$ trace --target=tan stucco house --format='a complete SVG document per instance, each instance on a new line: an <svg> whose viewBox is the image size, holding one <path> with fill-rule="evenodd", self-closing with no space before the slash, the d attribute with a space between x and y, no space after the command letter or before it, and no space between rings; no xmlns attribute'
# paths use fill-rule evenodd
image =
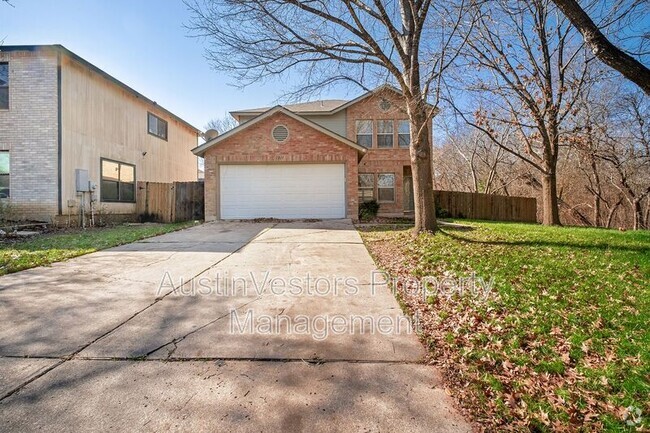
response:
<svg viewBox="0 0 650 433"><path fill-rule="evenodd" d="M76 218L82 205L89 211L91 199L95 211L115 215L132 215L135 211L136 181L168 182L197 180L197 160L191 151L198 143L199 130L150 99L60 45L0 46L0 207L10 210L13 219L48 221L66 220L71 216ZM81 193L77 190L88 189L90 184L90 191Z"/></svg>
<svg viewBox="0 0 650 433"><path fill-rule="evenodd" d="M380 203L379 214L386 216L404 216L413 211L412 181L409 155L410 131L402 96L396 88L386 85L364 94L353 100L326 100L291 105L234 111L230 114L239 122L239 126L206 142L193 150L195 155L205 157L205 220L226 219L246 219L263 217L286 218L357 218L359 202L375 199Z"/></svg>

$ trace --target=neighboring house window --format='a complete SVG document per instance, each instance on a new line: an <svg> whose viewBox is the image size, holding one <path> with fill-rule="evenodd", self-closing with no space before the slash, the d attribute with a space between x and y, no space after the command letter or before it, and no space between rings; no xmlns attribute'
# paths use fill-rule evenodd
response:
<svg viewBox="0 0 650 433"><path fill-rule="evenodd" d="M367 148L371 148L373 140L373 124L372 120L356 120L356 130L357 144Z"/></svg>
<svg viewBox="0 0 650 433"><path fill-rule="evenodd" d="M10 155L9 151L0 151L0 198L10 198Z"/></svg>
<svg viewBox="0 0 650 433"><path fill-rule="evenodd" d="M360 203L368 202L374 199L374 187L375 181L374 174L359 174L359 187L358 185L359 197Z"/></svg>
<svg viewBox="0 0 650 433"><path fill-rule="evenodd" d="M101 159L101 200L108 202L135 202L135 166L133 165L105 159Z"/></svg>
<svg viewBox="0 0 650 433"><path fill-rule="evenodd" d="M392 120L377 120L377 148L393 148L393 141L394 125Z"/></svg>
<svg viewBox="0 0 650 433"><path fill-rule="evenodd" d="M395 175L386 173L387 174L378 174L378 202L393 202L395 199Z"/></svg>
<svg viewBox="0 0 650 433"><path fill-rule="evenodd" d="M9 64L5 62L0 64L0 109L9 109Z"/></svg>
<svg viewBox="0 0 650 433"><path fill-rule="evenodd" d="M398 120L398 146L401 148L408 148L410 145L410 120Z"/></svg>
<svg viewBox="0 0 650 433"><path fill-rule="evenodd" d="M148 131L149 133L165 140L167 140L168 132L168 122L156 116L151 113L148 113Z"/></svg>

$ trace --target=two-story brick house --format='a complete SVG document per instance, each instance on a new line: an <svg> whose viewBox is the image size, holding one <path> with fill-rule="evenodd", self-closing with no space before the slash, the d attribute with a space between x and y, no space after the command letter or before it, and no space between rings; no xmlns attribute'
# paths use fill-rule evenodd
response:
<svg viewBox="0 0 650 433"><path fill-rule="evenodd" d="M41 46L0 46L0 206L10 209L11 218L45 221L67 220L78 215L82 205L89 212L91 197L95 211L123 215L132 215L135 211L136 181L172 182L197 180L197 158L190 152L198 143L199 130L177 116L60 45ZM79 193L89 183L95 188L91 191ZM84 179L87 174L85 185L77 185L77 179Z"/></svg>
<svg viewBox="0 0 650 433"><path fill-rule="evenodd" d="M235 111L230 114L240 123L237 127L195 148L194 153L205 158L205 201L206 219L240 219L262 217L291 218L357 218L359 202L376 198L380 205L379 214L387 216L404 216L413 210L412 182L409 151L410 129L401 95L397 89L384 85L353 100L326 100L283 106Z"/></svg>

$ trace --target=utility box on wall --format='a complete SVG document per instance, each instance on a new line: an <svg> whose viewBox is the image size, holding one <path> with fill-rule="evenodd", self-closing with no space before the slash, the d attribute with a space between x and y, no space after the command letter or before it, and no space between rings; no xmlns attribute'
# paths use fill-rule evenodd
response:
<svg viewBox="0 0 650 433"><path fill-rule="evenodd" d="M76 192L90 192L89 179L88 170L82 169L75 169Z"/></svg>

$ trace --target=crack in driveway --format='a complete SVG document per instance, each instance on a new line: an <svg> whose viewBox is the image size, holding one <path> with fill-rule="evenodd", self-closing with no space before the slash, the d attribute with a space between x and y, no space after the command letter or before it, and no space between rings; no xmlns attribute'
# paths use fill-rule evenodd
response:
<svg viewBox="0 0 650 433"><path fill-rule="evenodd" d="M176 350L178 348L177 344L179 343L189 336L198 332L206 328L224 318L228 317L233 311L238 310L259 300L262 296L258 296L258 297L239 306L233 309L229 312L209 321L202 325L184 334L179 337L176 337L170 341L161 345L145 354L143 358L146 358L158 351L171 344L175 347L169 352L166 359L169 359Z"/></svg>

